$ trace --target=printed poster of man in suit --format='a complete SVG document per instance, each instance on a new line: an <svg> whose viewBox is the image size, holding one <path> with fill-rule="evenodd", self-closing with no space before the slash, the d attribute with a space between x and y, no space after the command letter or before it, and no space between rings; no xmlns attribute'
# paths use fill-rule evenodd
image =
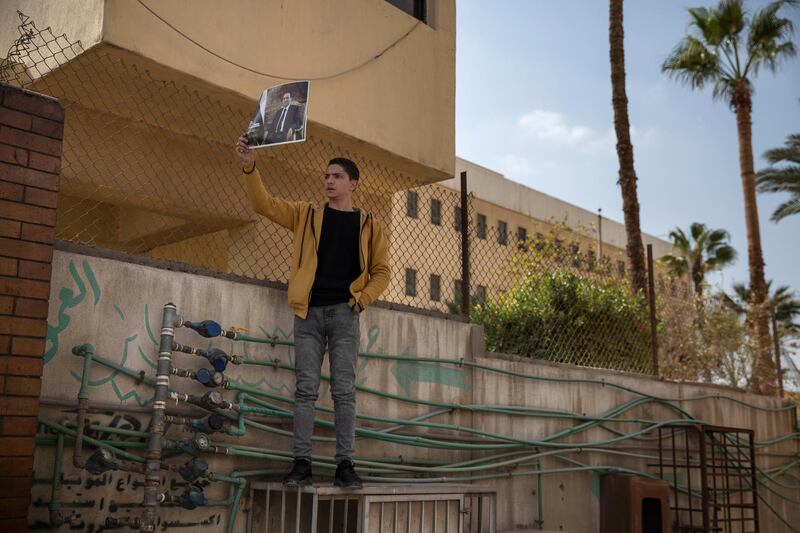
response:
<svg viewBox="0 0 800 533"><path fill-rule="evenodd" d="M263 91L259 100L259 104L245 134L248 139L248 145L253 148L305 141L306 129L309 81L289 83L271 87Z"/></svg>

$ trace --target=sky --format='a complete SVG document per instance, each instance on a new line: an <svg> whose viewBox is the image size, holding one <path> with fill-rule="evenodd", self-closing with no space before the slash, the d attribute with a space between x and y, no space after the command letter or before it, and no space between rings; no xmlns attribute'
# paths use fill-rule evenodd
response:
<svg viewBox="0 0 800 533"><path fill-rule="evenodd" d="M607 0L497 0L457 0L456 155L503 173L507 178L593 211L602 207L604 216L623 221L621 194L616 184L618 171L611 101ZM665 239L674 227L688 228L693 221L728 230L739 257L735 264L709 280L724 287L748 280L747 251L735 116L726 103L712 99L711 90L694 91L660 72L660 64L684 35L688 21L687 7L715 5L705 1L629 0L624 4L627 89L643 231ZM767 166L761 156L766 149L781 146L788 134L800 132L800 56L785 63L775 75L763 69L754 80L753 146L757 169ZM758 195L758 203L767 279L774 279L774 285L789 285L800 294L800 214L776 224L768 219L785 195ZM800 49L800 7L784 11L795 22L795 44ZM747 7L753 11L768 2L748 0Z"/></svg>

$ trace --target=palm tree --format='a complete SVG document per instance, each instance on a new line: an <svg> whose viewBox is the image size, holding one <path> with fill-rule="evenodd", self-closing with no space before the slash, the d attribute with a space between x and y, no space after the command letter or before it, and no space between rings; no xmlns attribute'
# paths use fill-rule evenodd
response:
<svg viewBox="0 0 800 533"><path fill-rule="evenodd" d="M630 129L625 81L623 10L623 0L610 0L610 20L609 27L612 103L614 114L614 124L617 141L616 147L619 164L619 184L622 192L624 219L627 238L626 248L631 270L631 285L635 292L644 291L646 286L646 274L645 259L640 227L639 204L637 192L637 178L634 166L633 148L630 137Z"/></svg>
<svg viewBox="0 0 800 533"><path fill-rule="evenodd" d="M701 223L693 223L690 227L689 236L680 228L676 228L668 234L677 252L663 256L659 261L663 264L675 275L679 277L687 273L690 273L697 301L702 302L705 277L706 273L720 269L733 263L737 255L735 250L729 243L729 233L722 229L711 229Z"/></svg>
<svg viewBox="0 0 800 533"><path fill-rule="evenodd" d="M788 135L784 147L771 149L764 153L763 157L769 162L771 166L758 172L756 177L757 181L758 191L763 193L786 192L790 193L790 198L779 206L770 217L773 222L777 222L788 216L800 213L800 133ZM781 167L775 167L782 162L788 165Z"/></svg>
<svg viewBox="0 0 800 533"><path fill-rule="evenodd" d="M782 399L784 395L784 389L783 385L784 377L781 363L782 353L782 344L781 339L789 337L796 337L800 331L800 323L795 322L795 318L800 317L800 300L797 300L787 286L782 286L776 290L771 299L771 318L776 367L779 395Z"/></svg>
<svg viewBox="0 0 800 533"><path fill-rule="evenodd" d="M776 373L779 392L783 397L783 374L781 368L782 346L782 339L800 336L800 324L796 321L800 316L800 302L788 286L783 285L774 290L768 299L769 314L772 328L773 354L776 367ZM749 287L741 283L733 284L733 294L722 293L723 301L748 322L750 321L750 302L752 295ZM772 280L766 282L768 292L771 288Z"/></svg>
<svg viewBox="0 0 800 533"><path fill-rule="evenodd" d="M756 392L771 393L773 369L769 339L769 323L763 254L761 245L755 186L755 176L752 147L752 84L751 80L763 66L775 73L781 61L797 54L791 39L794 30L791 20L779 16L778 12L787 4L795 4L795 0L777 0L750 15L745 9L743 0L722 0L715 8L689 8L690 22L689 33L672 51L662 66L662 71L686 83L694 90L713 84L713 96L727 101L736 115L739 146L739 162L744 199L746 228L747 232L753 331L757 346L755 367L752 384Z"/></svg>

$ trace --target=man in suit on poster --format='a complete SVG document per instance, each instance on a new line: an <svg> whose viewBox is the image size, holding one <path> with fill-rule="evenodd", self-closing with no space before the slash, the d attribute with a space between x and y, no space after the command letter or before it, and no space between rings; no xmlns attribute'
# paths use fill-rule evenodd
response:
<svg viewBox="0 0 800 533"><path fill-rule="evenodd" d="M268 142L270 144L296 140L296 136L302 138L303 130L303 110L302 106L292 103L291 94L287 92L283 94L281 101L281 107L275 112L269 125L268 136Z"/></svg>

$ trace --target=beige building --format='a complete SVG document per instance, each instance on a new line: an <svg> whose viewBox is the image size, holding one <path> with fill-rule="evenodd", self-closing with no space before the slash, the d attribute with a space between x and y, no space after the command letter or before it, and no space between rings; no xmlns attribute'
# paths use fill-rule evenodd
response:
<svg viewBox="0 0 800 533"><path fill-rule="evenodd" d="M157 2L80 0L67 4L55 1L29 2L4 2L5 14L19 9L31 18L18 30L21 21L12 15L2 19L0 34L7 46L26 32L36 37L10 55L2 79L59 99L66 112L57 233L58 239L187 263L217 271L282 282L286 281L291 238L285 231L253 214L240 181L233 145L248 123L263 89L290 80L311 80L307 142L259 150L259 165L272 192L292 200L321 199L321 175L330 157L344 155L355 159L368 177L359 198L361 205L388 220L391 193L411 186L440 181L453 175L455 82L455 1L400 2L384 0L310 0L294 2L275 0L242 0L224 5L212 0Z"/></svg>
<svg viewBox="0 0 800 533"><path fill-rule="evenodd" d="M558 239L569 252L573 266L587 272L596 270L601 254L610 269L617 275L624 275L628 268L625 250L626 235L623 224L594 213L512 181L497 172L460 158L455 158L456 177L433 185L395 194L391 221L395 234L404 236L392 243L393 277L388 300L405 301L413 306L446 311L449 303L458 301L461 292L460 223L460 172L467 171L468 194L472 195L470 219L470 287L473 298L482 299L510 288L512 281L509 271L511 258L525 241L535 242L538 238ZM655 259L672 251L672 244L654 236L643 233L644 245L652 244ZM658 272L658 289L669 292L670 286L664 272ZM682 296L687 288L685 281L678 280L671 290Z"/></svg>
<svg viewBox="0 0 800 533"><path fill-rule="evenodd" d="M384 0L311 0L300 2L242 0L224 9L211 0L159 2L81 0L67 10L61 2L11 2L43 30L47 25L55 30L28 44L28 54L10 55L12 80L59 99L66 112L57 233L58 239L190 264L219 272L286 283L292 239L287 231L253 213L238 178L238 164L231 146L245 128L264 88L292 79L311 79L307 142L259 150L259 166L272 193L295 200L321 200L320 174L330 156L345 155L357 160L365 177L355 200L383 220L391 245L392 281L385 300L446 311L461 277L460 234L455 227L460 171L466 170L473 200L472 291L479 298L508 288L507 265L518 241L551 231L557 222L573 228L565 240L591 263L599 256L597 215L505 179L501 174L454 157L455 1L395 2ZM624 267L624 228L620 223L602 219L602 252L620 272ZM0 37L9 43L18 36L20 21L10 16L0 26ZM671 245L648 235L657 257L668 251ZM409 216L410 197L416 197L416 218ZM37 30L28 22L23 31Z"/></svg>

